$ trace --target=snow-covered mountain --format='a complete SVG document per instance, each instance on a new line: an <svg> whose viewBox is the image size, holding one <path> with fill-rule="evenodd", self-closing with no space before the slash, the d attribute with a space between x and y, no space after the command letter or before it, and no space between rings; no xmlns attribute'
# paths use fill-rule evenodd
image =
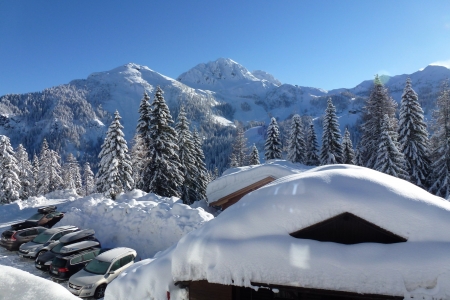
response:
<svg viewBox="0 0 450 300"><path fill-rule="evenodd" d="M320 138L321 118L325 110L327 97L332 97L340 119L341 128L348 127L355 128L365 98L369 94L373 80L367 80L351 89L339 89L328 91L322 89L281 83L272 75L260 70L251 72L241 65L230 59L221 58L212 62L202 63L173 79L141 65L130 63L109 71L93 73L85 79L74 80L67 84L54 87L35 93L7 95L0 97L0 134L9 135L14 146L23 143L30 153L39 153L41 143L44 137L48 140L51 146L64 154L70 152L76 154L80 159L95 162L104 134L112 119L114 111L118 110L122 118L125 136L128 141L132 141L138 117L138 106L145 90L152 98L155 87L159 85L163 89L165 98L175 119L181 103L186 107L191 123L201 129L206 138L205 147L211 152L230 145L232 128L220 127L222 125L232 125L235 119L245 124L252 121L268 123L270 117L275 117L282 121L297 113L310 116L316 123L316 129ZM407 76L411 77L414 89L418 92L420 100L429 119L441 82L450 76L450 69L439 66L429 66L410 75L405 74L391 77L382 77L394 99L399 102ZM206 153L209 168L215 164L224 164L225 158L220 157L227 154L227 150L221 149L222 156L215 153ZM221 140L219 136L228 136Z"/></svg>

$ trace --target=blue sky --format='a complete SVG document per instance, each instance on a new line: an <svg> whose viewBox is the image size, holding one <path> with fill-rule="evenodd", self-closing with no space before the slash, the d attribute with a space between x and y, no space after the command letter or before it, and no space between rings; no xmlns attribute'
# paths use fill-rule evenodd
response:
<svg viewBox="0 0 450 300"><path fill-rule="evenodd" d="M350 88L378 73L395 75L414 72L436 61L445 62L450 66L450 1L383 1L343 1L316 0L312 1L289 0L269 1L228 1L205 0L181 1L152 1L86 0L68 1L42 0L28 1L16 0L12 1L0 1L0 94L31 92L86 77L93 72L109 70L129 62L145 65L158 72L174 78L199 63L211 61L221 57L231 58L250 70L261 69L272 74L282 82L328 89L343 87Z"/></svg>

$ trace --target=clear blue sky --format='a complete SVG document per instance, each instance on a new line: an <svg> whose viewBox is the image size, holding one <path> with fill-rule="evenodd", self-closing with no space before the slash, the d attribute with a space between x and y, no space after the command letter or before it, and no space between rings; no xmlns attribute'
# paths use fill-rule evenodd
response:
<svg viewBox="0 0 450 300"><path fill-rule="evenodd" d="M90 73L108 70L129 62L145 65L156 71L174 78L199 63L211 61L221 57L231 58L250 70L261 69L273 74L280 82L329 89L343 87L350 88L379 72L394 75L414 72L435 61L446 61L450 64L450 1L402 1L369 0L347 1L322 0L236 1L201 0L185 1L163 1L79 0L73 1L39 0L29 1L0 1L0 94L37 91L75 79L86 78Z"/></svg>

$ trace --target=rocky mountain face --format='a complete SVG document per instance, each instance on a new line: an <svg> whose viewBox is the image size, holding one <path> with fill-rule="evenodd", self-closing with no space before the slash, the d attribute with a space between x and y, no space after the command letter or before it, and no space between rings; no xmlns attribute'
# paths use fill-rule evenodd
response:
<svg viewBox="0 0 450 300"><path fill-rule="evenodd" d="M106 72L93 73L89 77L34 93L5 95L0 97L0 133L10 137L14 147L21 143L25 146L30 154L39 153L43 137L48 140L52 148L60 152L64 156L72 152L81 161L88 161L95 164L100 147L115 110L120 112L126 140L132 141L138 117L138 106L145 90L152 99L155 87L159 85L164 90L164 96L175 119L178 113L180 105L184 105L192 124L200 130L205 138L205 151L208 167L219 165L219 169L225 167L228 157L226 157L232 138L234 119L244 123L260 124L264 122L268 124L270 117L277 117L281 122L296 113L309 116L314 120L320 137L321 118L326 106L326 100L331 96L340 117L341 128L348 127L356 129L360 113L365 99L370 92L372 80L364 81L355 88L326 91L318 88L306 87L281 83L272 75L260 70L251 72L244 67L230 59L221 58L213 62L198 65L179 76L177 80L170 78L141 65L130 63ZM450 70L444 67L430 66L416 73L383 78L393 98L399 102L407 76L412 78L413 87L418 93L428 119L434 106L441 82L450 76Z"/></svg>

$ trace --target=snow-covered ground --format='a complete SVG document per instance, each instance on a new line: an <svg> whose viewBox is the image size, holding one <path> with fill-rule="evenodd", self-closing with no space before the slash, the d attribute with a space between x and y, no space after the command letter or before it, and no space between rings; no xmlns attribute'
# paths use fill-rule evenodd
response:
<svg viewBox="0 0 450 300"><path fill-rule="evenodd" d="M65 212L64 218L55 226L68 225L74 225L83 228L93 228L96 232L96 236L104 247L112 247L125 246L135 249L138 254L137 262L142 258L144 263L151 257L158 252L168 248L189 232L200 227L215 217L204 209L215 212L203 202L198 202L193 208L183 204L179 198L166 198L136 190L119 196L116 202L106 198L101 194L95 194L81 198L70 190L54 192L43 197L33 197L24 201L17 201L11 204L0 206L0 232L8 229L10 225L22 221L36 213L36 208L49 205L56 205L59 211ZM50 280L50 275L35 268L33 260L18 257L16 253L0 248L0 299L43 299L41 290L37 289L34 295L31 287L39 285L48 290L49 299L72 299L60 290L58 286L66 287L67 283L56 284L48 280L45 284L41 284L42 278ZM23 284L26 279L26 288L20 291L23 294L17 294L19 285ZM8 267L13 267L28 273L12 270ZM5 275L9 278L6 282Z"/></svg>
<svg viewBox="0 0 450 300"><path fill-rule="evenodd" d="M186 299L186 291L175 286L176 281L207 280L214 283L251 287L253 282L363 293L403 296L407 299L450 299L450 230L450 203L425 191L410 183L373 170L355 166L335 165L320 167L281 178L249 194L223 212L218 217L183 237L176 245L161 253L153 261L147 261L118 279L108 287L105 299L143 299L149 295L155 299L164 299L168 290L171 294L171 299ZM289 234L345 212L352 213L386 230L405 238L408 242L391 244L367 243L350 245L293 238Z"/></svg>

